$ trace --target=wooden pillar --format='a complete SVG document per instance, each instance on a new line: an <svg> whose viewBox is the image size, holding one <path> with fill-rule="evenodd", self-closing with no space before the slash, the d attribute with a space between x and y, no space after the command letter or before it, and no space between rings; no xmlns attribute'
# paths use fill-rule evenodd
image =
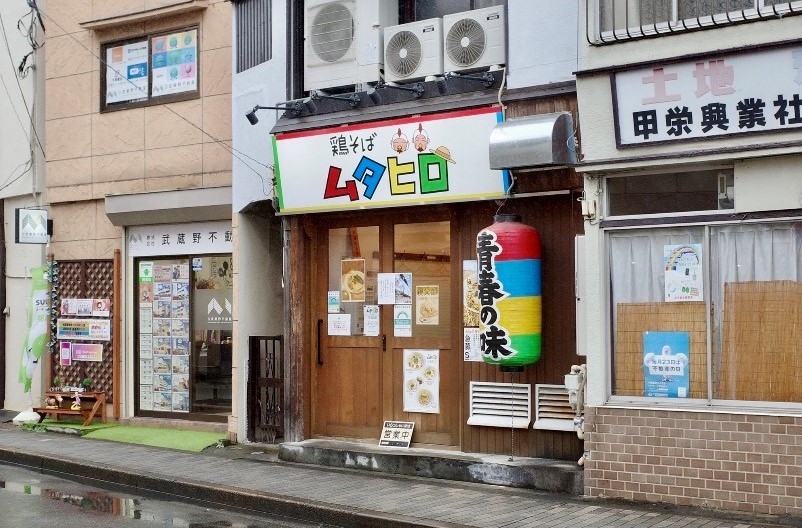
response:
<svg viewBox="0 0 802 528"><path fill-rule="evenodd" d="M284 308L285 342L285 389L284 393L285 423L285 441L299 441L309 437L311 412L309 390L310 319L309 304L310 281L309 277L310 247L310 239L304 227L303 217L284 217L282 223L284 239L284 270L286 287Z"/></svg>

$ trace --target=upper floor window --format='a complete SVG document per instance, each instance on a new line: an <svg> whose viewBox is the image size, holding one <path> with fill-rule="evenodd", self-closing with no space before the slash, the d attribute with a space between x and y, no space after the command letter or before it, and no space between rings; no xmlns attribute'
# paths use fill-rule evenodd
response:
<svg viewBox="0 0 802 528"><path fill-rule="evenodd" d="M272 0L236 0L234 12L236 23L236 72L239 73L270 60L272 56L272 18L271 14Z"/></svg>
<svg viewBox="0 0 802 528"><path fill-rule="evenodd" d="M399 3L399 23L404 23L435 18L440 18L446 15L488 7L497 6L506 4L506 0L442 0L435 2L428 0L401 0Z"/></svg>
<svg viewBox="0 0 802 528"><path fill-rule="evenodd" d="M101 110L121 109L182 100L199 97L198 50L198 27L190 27L117 42L103 43L101 50Z"/></svg>
<svg viewBox="0 0 802 528"><path fill-rule="evenodd" d="M587 24L588 41L594 44L602 44L635 38L675 33L680 31L727 25L738 22L802 13L802 2L795 0L594 0L588 0L587 6L596 5L595 26ZM587 21L593 20L594 16L588 16Z"/></svg>
<svg viewBox="0 0 802 528"><path fill-rule="evenodd" d="M608 216L629 216L702 212L710 212L734 209L734 175L731 169L723 169L676 173L666 173L609 177L606 181Z"/></svg>

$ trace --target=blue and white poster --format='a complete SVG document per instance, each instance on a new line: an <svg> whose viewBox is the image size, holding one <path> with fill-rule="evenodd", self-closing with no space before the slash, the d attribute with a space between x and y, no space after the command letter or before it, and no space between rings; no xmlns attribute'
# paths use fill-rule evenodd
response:
<svg viewBox="0 0 802 528"><path fill-rule="evenodd" d="M689 332L652 332L646 331L643 335L643 361L645 390L644 395L648 397L664 397L687 398L689 391Z"/></svg>

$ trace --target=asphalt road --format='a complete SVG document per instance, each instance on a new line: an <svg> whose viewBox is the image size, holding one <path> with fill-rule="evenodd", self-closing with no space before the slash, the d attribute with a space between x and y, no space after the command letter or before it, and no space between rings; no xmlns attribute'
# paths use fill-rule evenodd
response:
<svg viewBox="0 0 802 528"><path fill-rule="evenodd" d="M287 519L273 518L223 510L152 497L145 497L107 490L81 483L13 466L0 464L0 527L38 528L96 528L129 527L143 528L167 526L193 528L302 528L325 525L298 522Z"/></svg>

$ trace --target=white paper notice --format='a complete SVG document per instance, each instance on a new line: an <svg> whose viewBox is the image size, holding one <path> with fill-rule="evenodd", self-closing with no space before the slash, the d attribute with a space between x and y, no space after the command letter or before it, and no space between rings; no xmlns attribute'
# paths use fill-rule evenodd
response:
<svg viewBox="0 0 802 528"><path fill-rule="evenodd" d="M366 305L363 307L364 319L364 336L378 336L380 329L380 310L378 305Z"/></svg>
<svg viewBox="0 0 802 528"><path fill-rule="evenodd" d="M395 273L378 273L378 304L395 304Z"/></svg>
<svg viewBox="0 0 802 528"><path fill-rule="evenodd" d="M139 341L139 355L140 359L152 358L153 354L152 341L152 334L140 334Z"/></svg>
<svg viewBox="0 0 802 528"><path fill-rule="evenodd" d="M404 412L439 413L439 350L404 349Z"/></svg>
<svg viewBox="0 0 802 528"><path fill-rule="evenodd" d="M152 333L152 321L153 311L151 306L140 306L139 313L139 330L141 334Z"/></svg>
<svg viewBox="0 0 802 528"><path fill-rule="evenodd" d="M328 335L333 336L347 336L351 335L351 314L328 314Z"/></svg>
<svg viewBox="0 0 802 528"><path fill-rule="evenodd" d="M412 337L412 305L394 305L394 337Z"/></svg>
<svg viewBox="0 0 802 528"><path fill-rule="evenodd" d="M469 328L464 328L464 361L483 361L481 353L480 338L480 329L471 327Z"/></svg>

